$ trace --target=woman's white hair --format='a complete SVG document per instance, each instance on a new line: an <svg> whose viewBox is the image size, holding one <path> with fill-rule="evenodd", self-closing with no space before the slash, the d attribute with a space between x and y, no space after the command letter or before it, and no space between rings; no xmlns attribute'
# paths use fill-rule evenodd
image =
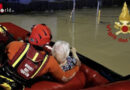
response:
<svg viewBox="0 0 130 90"><path fill-rule="evenodd" d="M52 49L52 54L53 56L57 58L56 56L58 55L59 59L61 60L65 60L69 54L70 50L70 46L68 42L64 41L59 41L61 40L57 41L54 45Z"/></svg>

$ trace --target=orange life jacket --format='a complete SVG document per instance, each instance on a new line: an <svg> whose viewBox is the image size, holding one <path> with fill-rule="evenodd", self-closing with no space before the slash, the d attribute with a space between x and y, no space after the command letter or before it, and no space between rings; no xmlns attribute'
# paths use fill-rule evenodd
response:
<svg viewBox="0 0 130 90"><path fill-rule="evenodd" d="M37 76L36 75L40 72L40 70L44 68L47 62L49 56L47 55L49 54L44 54L44 55L37 51L33 46L28 43L26 44L25 44L21 47L13 58L12 60L8 60L8 64L13 68L14 68L15 71L16 69L17 74L24 78L24 79L28 80L33 78Z"/></svg>

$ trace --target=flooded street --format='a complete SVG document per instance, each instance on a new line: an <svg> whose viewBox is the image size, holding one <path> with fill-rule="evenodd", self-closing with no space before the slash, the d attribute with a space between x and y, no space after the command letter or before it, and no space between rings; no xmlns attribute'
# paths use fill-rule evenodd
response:
<svg viewBox="0 0 130 90"><path fill-rule="evenodd" d="M82 9L76 10L75 15L75 21L73 24L70 18L70 16L71 10L66 11L66 10L61 11L57 11L53 13L49 13L45 12L39 14L37 13L33 14L35 13L12 15L14 14L6 15L0 15L0 22L11 22L29 31L31 30L32 25L42 23L44 23L49 26L52 32L53 37L53 41L62 40L64 40L68 42L77 49L77 51L83 55L88 57L97 62L107 67L120 74L126 76L124 75L130 74L130 69L129 71L130 65L129 66L130 60L130 41L126 42L127 43L119 42L116 38L115 40L110 36L108 34L107 30L107 25L111 24L112 29L116 31L119 31L113 28L113 26L115 21L117 22L119 21L118 18L121 12L122 8L103 8L101 11L101 20L100 24L96 24L96 9Z"/></svg>

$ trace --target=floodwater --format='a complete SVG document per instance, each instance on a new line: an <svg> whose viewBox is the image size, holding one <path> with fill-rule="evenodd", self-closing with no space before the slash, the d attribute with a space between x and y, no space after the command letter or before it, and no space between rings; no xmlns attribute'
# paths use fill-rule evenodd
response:
<svg viewBox="0 0 130 90"><path fill-rule="evenodd" d="M127 43L120 42L116 39L113 39L112 36L109 36L107 30L109 30L105 27L109 24L111 24L112 30L119 31L113 28L113 26L115 21L118 21L118 17L121 12L121 8L105 8L101 10L101 22L100 24L96 24L96 9L90 9L86 8L88 9L82 9L76 10L75 15L75 21L73 24L70 18L70 16L71 10L57 11L56 11L53 13L42 12L38 13L34 12L28 14L24 14L12 15L14 14L6 15L1 15L0 18L0 22L11 22L25 29L30 31L30 29L32 26L32 25L40 23L44 23L49 26L52 32L53 37L53 41L60 40L64 40L68 42L77 49L78 52L82 54L107 67L120 74L126 76L124 75L130 74L130 69L129 71L130 65L129 66L130 60L130 41L126 42Z"/></svg>

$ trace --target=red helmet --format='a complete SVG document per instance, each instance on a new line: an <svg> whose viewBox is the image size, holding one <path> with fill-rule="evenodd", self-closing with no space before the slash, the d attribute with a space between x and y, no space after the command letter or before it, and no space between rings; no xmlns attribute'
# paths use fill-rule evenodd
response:
<svg viewBox="0 0 130 90"><path fill-rule="evenodd" d="M50 30L46 25L42 24L39 24L35 25L32 29L32 30L31 34L29 38L29 42L34 45L41 46L46 44L50 42L51 38L51 34Z"/></svg>

